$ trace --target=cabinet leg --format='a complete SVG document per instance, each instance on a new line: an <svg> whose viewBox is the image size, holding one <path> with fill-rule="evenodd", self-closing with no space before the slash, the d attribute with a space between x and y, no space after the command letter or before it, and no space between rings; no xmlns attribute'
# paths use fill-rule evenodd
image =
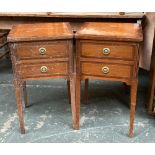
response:
<svg viewBox="0 0 155 155"><path fill-rule="evenodd" d="M80 87L81 81L80 83L80 78L77 78L75 74L74 73L70 81L71 97L71 102L72 116L73 128L75 129L79 129L80 125Z"/></svg>
<svg viewBox="0 0 155 155"><path fill-rule="evenodd" d="M23 85L23 94L25 107L28 107L28 98L26 86L26 81L24 81L22 87Z"/></svg>
<svg viewBox="0 0 155 155"><path fill-rule="evenodd" d="M67 86L68 94L69 104L71 104L71 95L70 82L71 81L67 80Z"/></svg>
<svg viewBox="0 0 155 155"><path fill-rule="evenodd" d="M150 71L149 87L148 89L147 104L146 103L149 114L150 113L152 113L154 111L153 108L154 110L153 101L155 90L154 91L155 85L155 72L154 71Z"/></svg>
<svg viewBox="0 0 155 155"><path fill-rule="evenodd" d="M84 97L85 103L88 103L88 93L89 81L88 79L85 79L84 94Z"/></svg>
<svg viewBox="0 0 155 155"><path fill-rule="evenodd" d="M135 108L136 104L137 92L138 80L133 80L131 84L131 88L130 92L131 94L130 95L131 99L130 106L130 126L129 133L129 137L133 137L133 132L134 124L134 120Z"/></svg>
<svg viewBox="0 0 155 155"><path fill-rule="evenodd" d="M17 106L19 119L19 123L21 132L23 135L25 132L24 121L24 117L22 103L21 87L21 85L20 81L16 80L14 80L15 93L16 97Z"/></svg>

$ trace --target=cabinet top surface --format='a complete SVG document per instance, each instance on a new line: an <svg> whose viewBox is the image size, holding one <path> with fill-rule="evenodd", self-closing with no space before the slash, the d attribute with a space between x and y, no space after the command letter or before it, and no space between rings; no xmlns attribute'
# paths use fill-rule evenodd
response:
<svg viewBox="0 0 155 155"><path fill-rule="evenodd" d="M49 23L31 24L21 24L14 26L8 36L8 41L10 42L25 41L29 41L46 40L51 40L64 39L68 39L72 38L72 31L69 24L67 23L63 23L63 22L61 23Z"/></svg>
<svg viewBox="0 0 155 155"><path fill-rule="evenodd" d="M0 12L0 17L53 17L70 18L143 18L144 14L143 12L123 12L126 13L122 15L121 16L119 12Z"/></svg>
<svg viewBox="0 0 155 155"><path fill-rule="evenodd" d="M143 41L142 28L139 24L135 23L107 23L103 22L101 23L90 22L86 22L88 23L84 23L83 25L76 34L76 38L87 39L93 39L110 40L114 40L131 41Z"/></svg>

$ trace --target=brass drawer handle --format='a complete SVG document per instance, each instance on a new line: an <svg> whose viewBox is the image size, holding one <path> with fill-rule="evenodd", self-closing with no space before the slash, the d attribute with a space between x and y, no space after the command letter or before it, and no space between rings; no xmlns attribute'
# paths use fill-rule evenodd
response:
<svg viewBox="0 0 155 155"><path fill-rule="evenodd" d="M110 71L109 67L105 66L103 68L102 66L102 71L104 74L108 74Z"/></svg>
<svg viewBox="0 0 155 155"><path fill-rule="evenodd" d="M40 49L39 47L39 53L40 55L44 55L46 52L46 48L41 47Z"/></svg>
<svg viewBox="0 0 155 155"><path fill-rule="evenodd" d="M42 66L40 69L40 70L42 73L46 73L48 70L49 69L45 66Z"/></svg>
<svg viewBox="0 0 155 155"><path fill-rule="evenodd" d="M103 48L103 54L106 55L110 54L110 49L108 48Z"/></svg>

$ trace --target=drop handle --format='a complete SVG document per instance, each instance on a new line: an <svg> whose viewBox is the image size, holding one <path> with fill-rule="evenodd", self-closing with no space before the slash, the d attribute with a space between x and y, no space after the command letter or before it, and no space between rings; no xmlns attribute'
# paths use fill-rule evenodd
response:
<svg viewBox="0 0 155 155"><path fill-rule="evenodd" d="M40 48L39 49L39 53L40 55L44 55L46 52L46 48L42 47Z"/></svg>
<svg viewBox="0 0 155 155"><path fill-rule="evenodd" d="M103 68L102 66L102 71L104 74L108 74L110 71L109 67L105 66Z"/></svg>
<svg viewBox="0 0 155 155"><path fill-rule="evenodd" d="M109 55L111 51L110 52L110 48L103 48L103 50L102 51L104 55Z"/></svg>
<svg viewBox="0 0 155 155"><path fill-rule="evenodd" d="M40 69L41 73L46 73L48 71L48 67L44 66L43 65Z"/></svg>

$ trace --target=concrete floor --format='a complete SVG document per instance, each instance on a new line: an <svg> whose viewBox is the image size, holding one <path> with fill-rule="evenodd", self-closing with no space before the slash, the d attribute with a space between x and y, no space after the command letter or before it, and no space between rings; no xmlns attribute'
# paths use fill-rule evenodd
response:
<svg viewBox="0 0 155 155"><path fill-rule="evenodd" d="M115 143L120 142L155 142L155 118L147 113L145 108L147 84L148 84L148 72L140 69L139 76L139 83L136 112L135 117L135 133L133 138L128 138L129 116L129 91L125 89L124 85L118 82L98 81L91 81L89 88L89 104L81 103L81 130L73 130L71 126L71 111L70 106L68 103L66 81L62 80L40 81L28 82L29 103L33 105L25 110L25 118L26 134L24 135L20 134L18 126L18 121L14 91L12 84L12 74L10 60L1 60L0 63L0 142L5 143L19 143L24 142L28 143L33 142L53 142L57 143L62 142L78 142L76 143L84 142L88 143L97 142L111 142Z"/></svg>

